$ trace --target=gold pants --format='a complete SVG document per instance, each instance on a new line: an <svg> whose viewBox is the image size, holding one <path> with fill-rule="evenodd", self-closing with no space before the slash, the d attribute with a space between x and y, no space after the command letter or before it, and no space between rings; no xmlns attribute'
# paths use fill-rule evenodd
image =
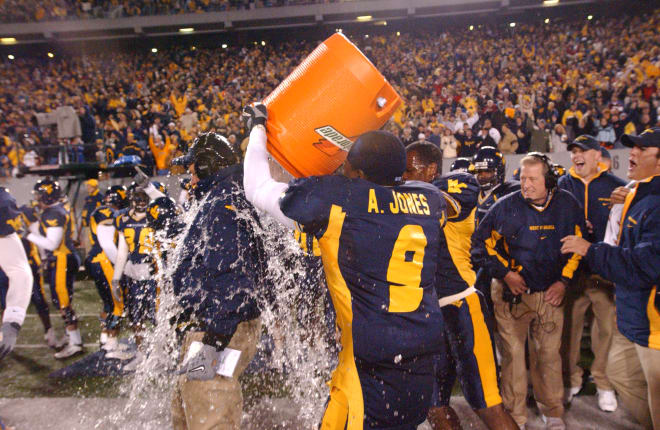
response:
<svg viewBox="0 0 660 430"><path fill-rule="evenodd" d="M255 354L258 342L261 336L261 323L259 318L240 323L228 346L230 348L242 351L241 355L233 377L229 378L218 375L213 379L208 381L188 380L185 375L179 376L172 401L172 421L174 430L236 430L240 429L243 405L243 398L238 378L245 370ZM202 341L204 332L190 332L186 334L181 354L182 363L188 350L193 341Z"/></svg>

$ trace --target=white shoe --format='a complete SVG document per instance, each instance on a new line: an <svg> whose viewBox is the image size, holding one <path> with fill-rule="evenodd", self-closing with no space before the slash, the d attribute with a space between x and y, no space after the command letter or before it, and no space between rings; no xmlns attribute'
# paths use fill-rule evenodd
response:
<svg viewBox="0 0 660 430"><path fill-rule="evenodd" d="M562 418L554 417L546 417L546 416L542 414L541 417L546 426L545 428L549 430L566 430L566 426Z"/></svg>
<svg viewBox="0 0 660 430"><path fill-rule="evenodd" d="M118 343L116 347L106 353L105 357L108 358L118 359L124 361L133 359L136 355L136 350L129 347L129 345L125 343Z"/></svg>
<svg viewBox="0 0 660 430"><path fill-rule="evenodd" d="M565 404L570 404L575 396L581 391L582 387L573 387L565 389Z"/></svg>
<svg viewBox="0 0 660 430"><path fill-rule="evenodd" d="M600 409L606 412L613 412L617 409L618 403L614 391L610 390L603 390L597 389L598 401L598 405Z"/></svg>
<svg viewBox="0 0 660 430"><path fill-rule="evenodd" d="M55 331L53 327L50 327L44 336L44 340L49 347L53 349L57 349L58 347L58 340L57 340Z"/></svg>
<svg viewBox="0 0 660 430"><path fill-rule="evenodd" d="M106 351L107 352L112 351L118 348L120 346L119 345L117 337L112 336L108 336L106 341L101 348L101 349Z"/></svg>
<svg viewBox="0 0 660 430"><path fill-rule="evenodd" d="M63 359L71 357L83 351L82 345L78 344L74 344L68 343L65 348L58 352L53 355L57 359Z"/></svg>
<svg viewBox="0 0 660 430"><path fill-rule="evenodd" d="M123 366L121 370L123 372L121 373L126 373L135 372L143 360L144 362L144 354L138 351L134 356L134 358Z"/></svg>

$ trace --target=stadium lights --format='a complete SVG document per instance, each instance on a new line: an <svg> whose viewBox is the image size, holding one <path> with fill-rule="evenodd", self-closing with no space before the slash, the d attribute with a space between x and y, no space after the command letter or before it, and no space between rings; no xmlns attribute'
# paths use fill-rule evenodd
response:
<svg viewBox="0 0 660 430"><path fill-rule="evenodd" d="M54 58L54 54L52 52L48 52L47 55L49 58Z"/></svg>
<svg viewBox="0 0 660 430"><path fill-rule="evenodd" d="M594 19L593 18L593 16L592 15L588 15L587 19L590 20Z"/></svg>
<svg viewBox="0 0 660 430"><path fill-rule="evenodd" d="M262 40L261 43L262 46L265 46L266 44L266 42Z"/></svg>
<svg viewBox="0 0 660 430"><path fill-rule="evenodd" d="M364 38L367 39L369 38L369 35L367 34L365 34Z"/></svg>
<svg viewBox="0 0 660 430"><path fill-rule="evenodd" d="M474 26L472 25L470 25L469 28L470 31L474 30Z"/></svg>
<svg viewBox="0 0 660 430"><path fill-rule="evenodd" d="M16 38L12 37L2 37L4 38L0 38L0 43L4 45L9 45L17 43L17 42Z"/></svg>
<svg viewBox="0 0 660 430"><path fill-rule="evenodd" d="M196 50L196 47L194 46L192 46L191 49L191 50L195 51L193 50Z"/></svg>
<svg viewBox="0 0 660 430"><path fill-rule="evenodd" d="M194 32L194 28L190 27L186 27L188 28L180 28L179 31L181 33L190 33Z"/></svg>
<svg viewBox="0 0 660 430"><path fill-rule="evenodd" d="M548 24L550 21L549 17L548 19L547 17L544 21L545 24Z"/></svg>
<svg viewBox="0 0 660 430"><path fill-rule="evenodd" d="M220 46L224 49L225 49L229 46L227 44L223 44Z"/></svg>
<svg viewBox="0 0 660 430"><path fill-rule="evenodd" d="M156 48L152 48L151 51L153 53L157 53L158 51L158 49Z"/></svg>
<svg viewBox="0 0 660 430"><path fill-rule="evenodd" d="M512 22L508 25L512 28L516 26L516 23L514 22Z"/></svg>
<svg viewBox="0 0 660 430"><path fill-rule="evenodd" d="M10 54L9 53L8 58L9 60L13 60L15 59L14 55Z"/></svg>
<svg viewBox="0 0 660 430"><path fill-rule="evenodd" d="M559 0L544 0L543 3L544 6L554 6L558 4L559 2Z"/></svg>
<svg viewBox="0 0 660 430"><path fill-rule="evenodd" d="M400 32L398 30L396 33L396 36L400 36Z"/></svg>
<svg viewBox="0 0 660 430"><path fill-rule="evenodd" d="M387 26L387 21L383 20L384 21L378 21L374 23L374 25L379 26Z"/></svg>
<svg viewBox="0 0 660 430"><path fill-rule="evenodd" d="M372 17L371 15L364 15L362 16L358 16L356 20L362 22L369 21L373 18Z"/></svg>

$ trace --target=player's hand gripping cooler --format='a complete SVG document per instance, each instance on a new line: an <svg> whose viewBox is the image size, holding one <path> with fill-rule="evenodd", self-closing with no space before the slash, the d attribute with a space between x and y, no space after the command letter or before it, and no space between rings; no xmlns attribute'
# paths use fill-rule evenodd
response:
<svg viewBox="0 0 660 430"><path fill-rule="evenodd" d="M268 109L268 119L266 125L268 141L267 150L292 176L301 177L331 174L343 163L355 138L367 131L380 129L393 114L401 102L400 96L362 52L343 35L336 33L316 48L263 102Z"/></svg>

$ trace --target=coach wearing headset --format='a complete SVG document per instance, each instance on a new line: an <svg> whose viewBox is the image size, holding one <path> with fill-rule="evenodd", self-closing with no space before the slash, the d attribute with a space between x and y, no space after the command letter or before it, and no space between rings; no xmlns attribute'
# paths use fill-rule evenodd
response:
<svg viewBox="0 0 660 430"><path fill-rule="evenodd" d="M535 395L548 429L565 429L563 400L562 366L560 352L563 318L562 304L567 287L579 263L580 255L562 255L560 239L569 234L580 236L585 229L584 215L576 199L568 192L557 188L557 174L550 159L541 153L530 153L521 160L521 191L510 194L497 201L479 225L474 238L475 254L486 256L482 262L493 276L492 298L501 342L500 346L502 374L501 389L504 404L520 427L524 428L527 418L526 400L527 394L527 372L525 362L525 341L529 335L531 377Z"/></svg>

